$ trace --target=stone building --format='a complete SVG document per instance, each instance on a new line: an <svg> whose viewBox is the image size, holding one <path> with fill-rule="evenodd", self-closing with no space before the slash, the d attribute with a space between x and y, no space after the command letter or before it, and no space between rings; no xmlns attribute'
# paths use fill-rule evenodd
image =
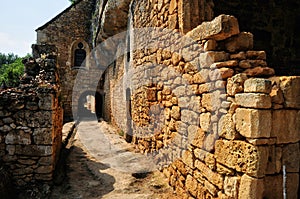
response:
<svg viewBox="0 0 300 199"><path fill-rule="evenodd" d="M41 45L52 44L57 48L57 63L65 121L78 118L86 107L124 131L126 140L133 142L142 153L155 156L158 166L165 174L174 190L184 198L284 198L297 198L299 189L300 93L300 76L274 76L276 75L299 75L300 44L298 23L300 3L296 0L286 1L269 0L245 2L246 1L180 0L79 0L53 19L37 30L37 43ZM13 152L2 143L3 155ZM91 97L96 101L92 108L88 101ZM1 143L7 139L5 134L0 136Z"/></svg>

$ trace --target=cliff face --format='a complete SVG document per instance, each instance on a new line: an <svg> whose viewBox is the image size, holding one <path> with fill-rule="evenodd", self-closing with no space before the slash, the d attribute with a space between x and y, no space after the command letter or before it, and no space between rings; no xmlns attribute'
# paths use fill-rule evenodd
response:
<svg viewBox="0 0 300 199"><path fill-rule="evenodd" d="M121 32L126 30L127 26L129 6L131 0L97 0L96 3L96 8L94 13L93 24L92 22L93 38L93 43L95 46L101 42L109 37L117 34Z"/></svg>

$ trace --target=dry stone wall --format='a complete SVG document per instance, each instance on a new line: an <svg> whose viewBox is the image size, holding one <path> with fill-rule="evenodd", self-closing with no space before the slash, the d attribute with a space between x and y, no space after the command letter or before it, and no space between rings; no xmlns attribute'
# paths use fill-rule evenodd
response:
<svg viewBox="0 0 300 199"><path fill-rule="evenodd" d="M157 159L159 164L163 166L173 162L164 172L177 193L185 198L283 198L285 193L290 198L297 198L299 186L299 129L299 92L299 77L274 77L275 71L267 65L265 51L253 51L253 35L248 32L240 32L238 21L234 16L224 15L218 16L211 21L204 22L184 35L194 41L187 40L181 49L174 48L182 35L176 39L172 36L179 32L179 18L178 6L182 1L171 1L140 1L132 5L133 15L132 22L134 28L152 27L169 28L173 29L165 32L161 30L156 48L145 49L149 43L150 36L146 34L137 34L130 36L133 41L132 66L133 72L131 90L131 109L133 136L133 141L141 152L148 154L158 152ZM158 127L154 121L158 121L162 125ZM173 13L178 16L172 20ZM136 50L138 45L143 50Z"/></svg>
<svg viewBox="0 0 300 199"><path fill-rule="evenodd" d="M30 68L29 66L36 68L40 68L35 76L31 76L29 70L21 80L22 84L16 88L0 91L0 164L6 166L12 175L14 186L21 187L31 185L35 183L51 183L57 160L58 160L61 146L62 114L61 102L59 100L59 89L55 55L51 53L42 58L35 59L28 59L25 63L25 68ZM47 46L35 46L35 49L39 49L39 52L35 51L34 53L39 54L46 52Z"/></svg>

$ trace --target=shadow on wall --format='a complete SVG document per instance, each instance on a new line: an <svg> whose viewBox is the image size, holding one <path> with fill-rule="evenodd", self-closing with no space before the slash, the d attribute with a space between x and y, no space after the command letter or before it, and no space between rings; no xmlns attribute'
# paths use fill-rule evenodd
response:
<svg viewBox="0 0 300 199"><path fill-rule="evenodd" d="M300 19L300 2L297 0L284 1L268 0L261 0L245 1L235 0L229 1L223 0L215 1L214 10L214 15L217 16L221 14L227 14L234 15L239 21L240 30L253 33L254 37L254 50L265 50L267 54L267 61L269 66L275 69L277 75L300 75L300 52L299 48L300 44L300 29L298 23Z"/></svg>

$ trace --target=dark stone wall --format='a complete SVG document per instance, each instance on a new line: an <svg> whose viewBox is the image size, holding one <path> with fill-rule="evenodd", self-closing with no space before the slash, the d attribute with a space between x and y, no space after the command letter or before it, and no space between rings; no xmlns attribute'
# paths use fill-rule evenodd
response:
<svg viewBox="0 0 300 199"><path fill-rule="evenodd" d="M277 75L300 75L300 48L299 50L300 42L300 26L297 24L300 19L300 1L294 0L282 1L284 0L259 0L247 1L233 0L229 1L223 0L217 0L214 5L214 11L215 17L223 13L233 15L238 18L241 31L248 31L254 34L254 49L259 50L265 50L267 53L267 60L269 65L275 69Z"/></svg>

